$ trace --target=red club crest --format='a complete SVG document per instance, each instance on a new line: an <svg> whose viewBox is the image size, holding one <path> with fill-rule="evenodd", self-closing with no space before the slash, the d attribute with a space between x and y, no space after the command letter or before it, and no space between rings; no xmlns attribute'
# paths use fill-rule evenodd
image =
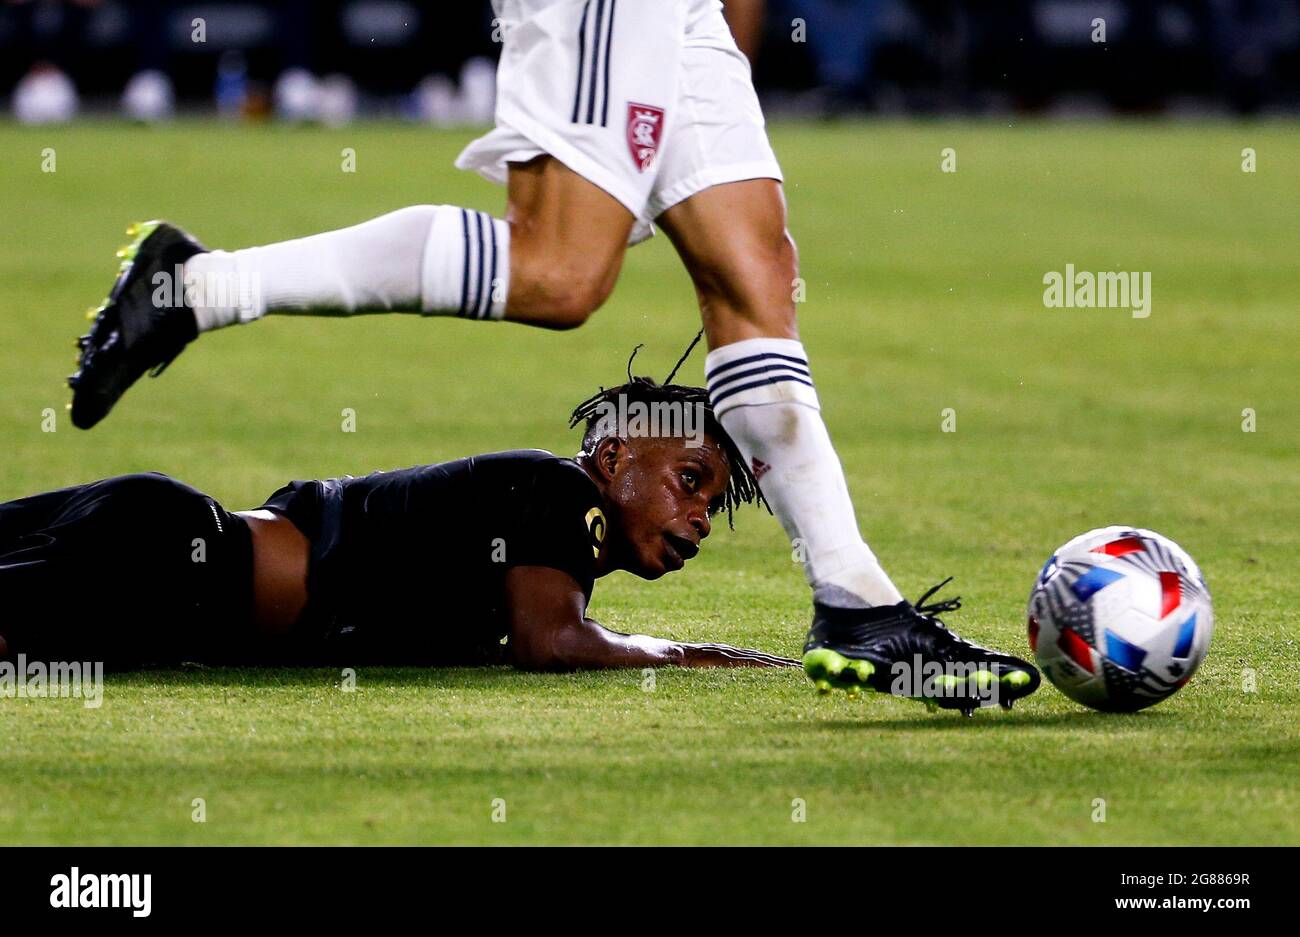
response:
<svg viewBox="0 0 1300 937"><path fill-rule="evenodd" d="M665 112L662 108L629 102L627 120L626 137L630 153L639 172L644 172L652 167L662 139Z"/></svg>

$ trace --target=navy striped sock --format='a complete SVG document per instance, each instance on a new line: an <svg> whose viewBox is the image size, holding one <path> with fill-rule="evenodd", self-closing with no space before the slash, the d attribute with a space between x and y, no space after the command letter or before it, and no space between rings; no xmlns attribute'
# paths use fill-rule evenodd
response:
<svg viewBox="0 0 1300 937"><path fill-rule="evenodd" d="M449 206L439 206L425 249L422 277L422 309L425 314L453 315L474 319L500 319L504 314L508 290L510 230L508 224L483 212Z"/></svg>
<svg viewBox="0 0 1300 937"><path fill-rule="evenodd" d="M791 540L817 602L838 607L865 607L898 603L902 598L861 536L843 472L824 423L806 355L800 341L760 337L724 346L709 352L705 365L708 392L714 412L747 461L766 499Z"/></svg>
<svg viewBox="0 0 1300 937"><path fill-rule="evenodd" d="M820 409L806 355L800 342L786 339L758 338L727 345L710 352L706 360L706 379L711 405L718 416L738 406L790 401Z"/></svg>

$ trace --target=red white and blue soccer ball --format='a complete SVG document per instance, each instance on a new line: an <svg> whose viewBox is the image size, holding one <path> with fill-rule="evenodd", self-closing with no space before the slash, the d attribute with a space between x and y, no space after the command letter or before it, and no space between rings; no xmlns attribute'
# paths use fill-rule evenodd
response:
<svg viewBox="0 0 1300 937"><path fill-rule="evenodd" d="M1031 592L1028 605L1029 640L1040 668L1056 687L1072 699L1099 710L1130 712L1146 708L1173 694L1189 680L1208 651L1213 628L1211 599L1200 570L1188 554L1172 541L1150 530L1112 525L1082 534L1062 546L1045 564Z"/></svg>

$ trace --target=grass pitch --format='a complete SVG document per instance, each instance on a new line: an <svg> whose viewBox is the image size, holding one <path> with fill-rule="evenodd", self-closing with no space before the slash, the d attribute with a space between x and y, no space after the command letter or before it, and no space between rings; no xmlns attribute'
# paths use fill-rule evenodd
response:
<svg viewBox="0 0 1300 937"><path fill-rule="evenodd" d="M360 670L353 693L329 670L152 672L110 677L101 709L72 700L0 700L0 841L8 843L1275 843L1300 843L1300 594L1299 276L1300 130L1285 124L1007 123L780 125L774 129L808 290L800 324L866 536L909 596L952 573L967 606L949 620L971 638L1024 654L1023 602L1039 565L1055 546L1085 529L1118 522L1152 527L1179 541L1203 566L1216 602L1216 637L1204 668L1176 697L1134 717L1093 714L1047 686L1011 713L939 714L890 698L817 698L800 673L659 671L649 692L639 671L540 677L499 670ZM470 134L380 125L332 131L185 124L158 130L94 124L36 131L0 125L0 499L128 471L161 469L211 493L233 510L253 506L285 480L391 468L519 445L574 450L565 415L598 384L618 381L632 345L645 342L637 368L662 377L698 326L690 284L663 236L632 251L613 299L586 328L564 334L402 315L337 320L279 317L205 337L157 381L143 381L93 433L75 431L62 411L81 311L104 295L126 223L159 215L181 222L212 246L239 247L345 225L412 203L442 202L500 211L503 193L449 165ZM686 571L653 585L618 574L599 583L591 613L614 628L796 652L807 624L806 587L774 519L743 510ZM1044 308L1042 276L1070 263L1080 270L1152 272L1152 312ZM956 148L958 172L940 172L941 148ZM1256 148L1258 172L1242 172L1242 148ZM356 150L356 173L340 172L344 147ZM343 408L356 411L356 433L341 432ZM44 409L57 412L57 432L42 432ZM955 412L956 432L940 431L946 408ZM699 353L684 377L703 379Z"/></svg>

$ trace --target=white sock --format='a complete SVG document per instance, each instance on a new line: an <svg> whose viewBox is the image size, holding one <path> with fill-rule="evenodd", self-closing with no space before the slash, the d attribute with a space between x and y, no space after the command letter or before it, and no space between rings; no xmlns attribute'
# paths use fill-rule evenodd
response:
<svg viewBox="0 0 1300 937"><path fill-rule="evenodd" d="M803 548L804 572L818 602L838 607L867 607L899 603L903 598L860 535L843 472L821 416L820 407L802 343L789 339L755 338L720 347L708 353L705 365L710 402L719 420L749 462L763 494L794 544Z"/></svg>
<svg viewBox="0 0 1300 937"><path fill-rule="evenodd" d="M480 212L455 207L426 205L405 208L351 227L284 242L233 251L214 251L193 256L183 268L187 297L201 332L257 319L268 313L347 314L363 312L401 311L500 320L505 310L509 279L509 224Z"/></svg>

